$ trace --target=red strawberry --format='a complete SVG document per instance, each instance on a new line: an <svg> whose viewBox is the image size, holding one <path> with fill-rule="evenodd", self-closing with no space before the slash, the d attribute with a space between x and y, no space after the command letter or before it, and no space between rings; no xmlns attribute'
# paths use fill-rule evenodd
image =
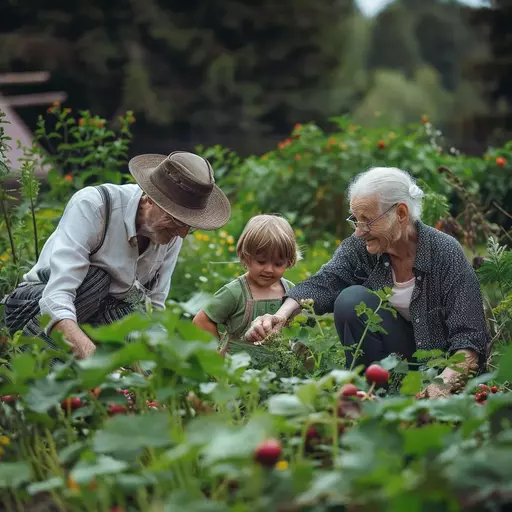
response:
<svg viewBox="0 0 512 512"><path fill-rule="evenodd" d="M1 401L5 403L12 404L16 402L17 396L15 395L5 395L1 397Z"/></svg>
<svg viewBox="0 0 512 512"><path fill-rule="evenodd" d="M365 372L365 375L370 382L378 384L387 384L389 377L389 372L380 366L380 365L374 364L368 367Z"/></svg>
<svg viewBox="0 0 512 512"><path fill-rule="evenodd" d="M61 401L61 408L66 411L70 410L73 411L83 406L84 404L79 397L69 397Z"/></svg>
<svg viewBox="0 0 512 512"><path fill-rule="evenodd" d="M386 147L386 143L382 140L379 140L377 144L380 149L382 149Z"/></svg>
<svg viewBox="0 0 512 512"><path fill-rule="evenodd" d="M123 414L127 413L128 410L126 406L122 405L114 404L108 404L108 414L109 416L113 416L119 414Z"/></svg>
<svg viewBox="0 0 512 512"><path fill-rule="evenodd" d="M278 440L274 439L269 439L260 443L256 449L254 453L254 457L257 462L266 467L273 467L277 463L280 458L282 452L282 448L281 444Z"/></svg>
<svg viewBox="0 0 512 512"><path fill-rule="evenodd" d="M504 167L506 164L506 159L502 157L497 157L496 160L496 164L501 167Z"/></svg>
<svg viewBox="0 0 512 512"><path fill-rule="evenodd" d="M481 393L476 393L475 395L475 399L476 401L480 401L481 399Z"/></svg>
<svg viewBox="0 0 512 512"><path fill-rule="evenodd" d="M343 386L340 391L340 395L344 397L352 396L356 395L358 391L357 387L353 384L352 383L348 383Z"/></svg>
<svg viewBox="0 0 512 512"><path fill-rule="evenodd" d="M496 386L492 386L491 390L493 394L498 392L499 390L500 389Z"/></svg>
<svg viewBox="0 0 512 512"><path fill-rule="evenodd" d="M479 384L478 387L479 390L482 391L489 391L489 386L485 384Z"/></svg>

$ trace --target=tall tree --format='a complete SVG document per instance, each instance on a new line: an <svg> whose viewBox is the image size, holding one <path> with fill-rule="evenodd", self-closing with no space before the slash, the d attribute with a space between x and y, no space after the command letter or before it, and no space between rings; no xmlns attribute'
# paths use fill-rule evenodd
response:
<svg viewBox="0 0 512 512"><path fill-rule="evenodd" d="M256 3L250 0L113 0L108 3L98 0L77 0L71 3L59 0L31 1L2 4L0 8L0 68L48 69L53 72L55 84L68 90L71 103L78 107L87 107L107 116L127 108L135 110L145 131L157 134L164 126L167 134L218 134L224 132L251 135L287 130L293 122L339 113L340 104L334 92L346 37L346 21L356 10L353 0L284 0L280 2L266 0Z"/></svg>

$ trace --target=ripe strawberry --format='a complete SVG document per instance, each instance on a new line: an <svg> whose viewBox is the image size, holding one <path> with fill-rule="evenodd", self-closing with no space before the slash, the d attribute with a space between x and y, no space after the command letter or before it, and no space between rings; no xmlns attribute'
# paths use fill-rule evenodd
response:
<svg viewBox="0 0 512 512"><path fill-rule="evenodd" d="M481 400L481 393L476 393L475 396L475 401L477 401L477 402Z"/></svg>
<svg viewBox="0 0 512 512"><path fill-rule="evenodd" d="M481 400L486 400L488 395L486 391L482 391L480 394Z"/></svg>
<svg viewBox="0 0 512 512"><path fill-rule="evenodd" d="M363 399L367 398L367 393L361 390L358 390L356 394L357 397L361 399Z"/></svg>
<svg viewBox="0 0 512 512"><path fill-rule="evenodd" d="M386 147L386 143L382 140L379 140L377 144L378 146L378 148L383 149Z"/></svg>
<svg viewBox="0 0 512 512"><path fill-rule="evenodd" d="M108 414L109 416L113 416L119 414L123 414L127 413L128 410L126 406L122 405L114 404L108 404Z"/></svg>
<svg viewBox="0 0 512 512"><path fill-rule="evenodd" d="M497 157L496 160L496 164L501 167L504 167L506 164L507 163L505 158L501 157Z"/></svg>
<svg viewBox="0 0 512 512"><path fill-rule="evenodd" d="M500 389L496 386L492 386L491 389L491 390L493 394L498 392L499 390Z"/></svg>
<svg viewBox="0 0 512 512"><path fill-rule="evenodd" d="M159 405L158 401L146 401L146 405L150 408L157 408Z"/></svg>
<svg viewBox="0 0 512 512"><path fill-rule="evenodd" d="M277 463L280 458L282 452L282 448L281 444L278 440L274 439L270 439L263 441L259 444L254 453L254 457L257 462L266 467L273 467Z"/></svg>
<svg viewBox="0 0 512 512"><path fill-rule="evenodd" d="M489 390L489 386L485 384L479 384L478 387L479 390L482 391L487 391Z"/></svg>
<svg viewBox="0 0 512 512"><path fill-rule="evenodd" d="M79 397L69 397L61 401L61 408L66 411L70 410L73 411L83 406L84 404Z"/></svg>
<svg viewBox="0 0 512 512"><path fill-rule="evenodd" d="M356 395L358 391L357 387L353 384L352 383L348 383L343 386L340 391L340 396L346 397L350 396L354 396Z"/></svg>
<svg viewBox="0 0 512 512"><path fill-rule="evenodd" d="M389 372L380 366L381 365L374 364L368 367L365 372L365 375L370 382L374 382L377 384L386 384L389 379Z"/></svg>
<svg viewBox="0 0 512 512"><path fill-rule="evenodd" d="M16 402L17 396L15 395L5 395L1 397L1 401L5 403L12 404Z"/></svg>

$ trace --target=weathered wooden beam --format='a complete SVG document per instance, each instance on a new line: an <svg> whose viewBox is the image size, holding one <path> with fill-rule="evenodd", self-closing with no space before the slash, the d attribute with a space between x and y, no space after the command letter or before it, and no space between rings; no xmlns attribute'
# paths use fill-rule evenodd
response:
<svg viewBox="0 0 512 512"><path fill-rule="evenodd" d="M60 91L45 93L39 93L19 95L3 96L3 103L11 107L21 107L37 105L45 105L50 104L55 101L64 102L67 98L67 93Z"/></svg>
<svg viewBox="0 0 512 512"><path fill-rule="evenodd" d="M30 72L8 73L0 73L0 84L22 84L39 83L43 83L48 81L50 77L50 73L46 71L42 71L38 72Z"/></svg>

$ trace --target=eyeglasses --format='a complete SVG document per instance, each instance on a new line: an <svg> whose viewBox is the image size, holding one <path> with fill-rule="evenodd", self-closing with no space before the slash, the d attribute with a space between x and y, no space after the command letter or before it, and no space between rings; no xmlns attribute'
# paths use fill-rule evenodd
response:
<svg viewBox="0 0 512 512"><path fill-rule="evenodd" d="M174 222L175 226L181 229L188 229L188 233L192 233L198 228L191 227L190 225L186 224L181 221L170 215L169 215L173 222Z"/></svg>
<svg viewBox="0 0 512 512"><path fill-rule="evenodd" d="M382 217L387 214L390 210L398 205L398 203L395 203L389 208L384 212L372 220L368 222L363 222L354 220L353 215L350 215L346 220L353 228L354 230L358 228L364 232L369 232L372 224Z"/></svg>

